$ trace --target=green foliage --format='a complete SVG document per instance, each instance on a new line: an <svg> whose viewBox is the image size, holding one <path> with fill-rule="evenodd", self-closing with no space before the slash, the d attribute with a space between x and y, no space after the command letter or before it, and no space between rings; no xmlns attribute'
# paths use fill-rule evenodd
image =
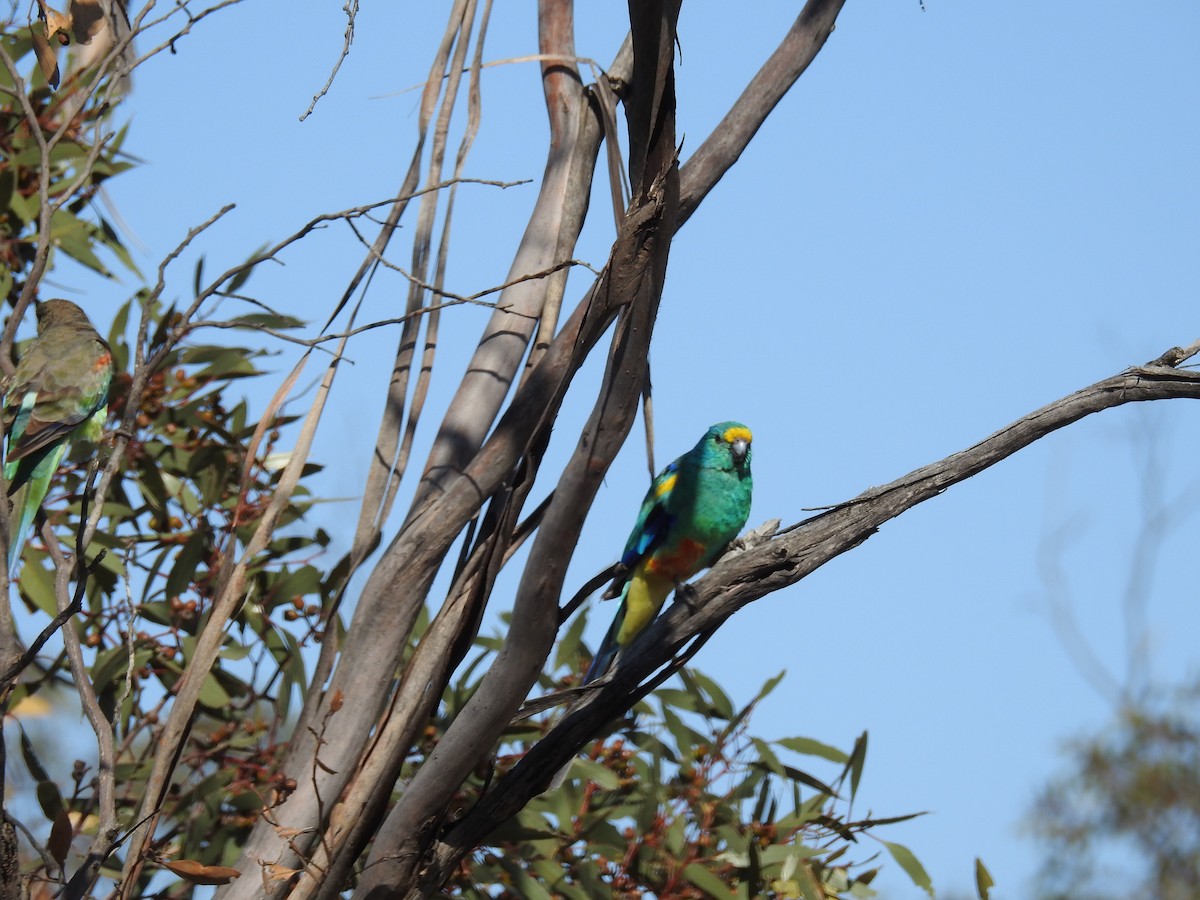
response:
<svg viewBox="0 0 1200 900"><path fill-rule="evenodd" d="M106 552L87 584L85 614L74 620L102 711L117 722L117 808L128 828L140 802L162 712L194 651L196 640L234 554L239 554L273 497L278 473L265 464L290 419L256 423L244 400L231 398L231 387L257 372L252 361L262 353L245 347L193 345L169 350L141 398L122 469L108 496L102 527L89 550ZM275 537L251 563L248 594L224 643L220 661L205 680L191 738L162 813L168 826L156 849L167 856L217 865L233 857L248 828L265 805L289 789L275 774L275 764L288 731L295 693L307 686L304 650L319 643L327 626L329 589L322 572L309 561L329 543L323 531L303 528L311 500L303 487L294 494ZM39 538L28 543L18 588L28 610L43 622L54 612L53 567ZM87 464L77 461L63 468L47 503L48 517L68 545L79 522ZM123 416L129 397L129 347L122 330L130 315L127 307L118 316L110 337L119 373L110 405L115 416ZM97 812L98 788L86 765L78 763L76 790L56 789L74 821L86 821ZM47 688L68 675L64 656L47 663L41 678L18 685L10 704ZM151 355L169 339L178 312L169 306L156 312L148 350ZM31 769L40 796L54 786L43 769ZM265 437L252 458L246 452L260 423ZM49 822L58 810L42 803Z"/></svg>
<svg viewBox="0 0 1200 900"><path fill-rule="evenodd" d="M38 226L43 207L40 183L43 176L49 181L45 199L51 212L48 236L52 260L56 250L107 279L114 276L106 257L110 257L135 274L136 266L113 226L97 209L94 200L106 180L133 166L120 152L127 132L103 133L112 109L80 79L70 79L59 91L52 90L38 74L30 28L5 28L0 32L0 47L18 66L26 83L33 86L25 93L30 109L15 101L13 80L6 69L0 66L0 89L5 93L0 105L0 298L12 303L20 294L40 244L45 238Z"/></svg>
<svg viewBox="0 0 1200 900"><path fill-rule="evenodd" d="M118 821L123 830L133 826L162 721L218 593L277 492L278 469L268 462L292 419L281 416L259 423L240 393L240 380L257 377L261 348L203 344L187 333L183 311L144 290L118 312L108 333L117 373L109 399L112 422L125 418L130 401L137 403L119 467L105 500L100 527L87 552L94 568L87 580L83 614L72 620L101 712L114 726ZM250 561L245 599L226 635L219 662L205 678L191 735L162 808L163 829L154 845L156 855L210 865L228 861L263 808L290 790L275 768L294 715L296 696L308 686L304 653L320 642L330 624L328 579L311 561L329 543L326 534L304 526L311 499L303 482L292 494L265 548ZM70 77L54 92L38 70L30 28L4 28L0 47L24 74L24 98L5 68L0 73L0 294L12 304L32 277L39 254L49 253L47 272L66 257L104 277L113 277L107 258L138 272L115 230L93 203L106 180L132 165L120 157L125 131L110 131L111 110L85 74ZM69 784L57 784L23 733L21 758L32 779L54 862L71 869L72 828L87 836L100 811L99 785L93 763L76 761ZM82 516L88 462L97 448L83 446L61 470L45 503L46 516L63 546L72 547ZM16 589L35 634L57 611L53 565L39 534L29 540ZM71 679L65 654L40 658L37 676L25 678L6 699L9 710L32 697L54 701L53 686ZM235 323L245 332L296 327L297 320L253 310ZM44 857L29 856L24 871L35 880L58 878ZM141 347L128 335L144 314L151 322ZM243 288L252 270L246 267L226 287L226 293ZM154 371L133 372L138 360L156 359ZM114 446L111 433L98 453L102 463ZM143 888L158 870L152 867L142 878ZM133 397L134 377L146 379ZM307 465L304 479L320 470Z"/></svg>
<svg viewBox="0 0 1200 900"><path fill-rule="evenodd" d="M914 817L856 818L852 813L865 755L865 733L850 754L803 736L769 741L750 734L752 712L782 681L782 674L768 681L754 699L739 709L714 681L694 669L680 672L681 687L661 687L635 709L615 734L597 742L575 763L565 784L536 798L464 862L451 886L454 894L472 898L593 897L725 898L864 898L876 895L870 886L878 871L879 845L870 841L878 828ZM467 808L522 758L524 749L545 731L550 720L516 722L496 756L494 770L479 774L462 789L461 804ZM415 770L471 693L474 683L446 693L441 717L426 731L426 742L410 764ZM886 846L920 886L928 888L928 879L913 855L899 844ZM579 659L578 627L568 631L558 659ZM834 768L828 783L800 766L800 755ZM489 640L478 663L467 670L481 672L496 642ZM574 683L578 674L562 673L560 680L543 685L551 689Z"/></svg>
<svg viewBox="0 0 1200 900"><path fill-rule="evenodd" d="M990 890L995 884L993 878L981 859L977 857L975 860L975 876L977 895L981 900L990 900Z"/></svg>
<svg viewBox="0 0 1200 900"><path fill-rule="evenodd" d="M1038 799L1031 818L1034 831L1045 841L1044 898L1111 898L1141 896L1172 900L1194 899L1200 879L1200 684L1121 709L1109 730L1077 740L1070 748L1071 771L1051 784Z"/></svg>

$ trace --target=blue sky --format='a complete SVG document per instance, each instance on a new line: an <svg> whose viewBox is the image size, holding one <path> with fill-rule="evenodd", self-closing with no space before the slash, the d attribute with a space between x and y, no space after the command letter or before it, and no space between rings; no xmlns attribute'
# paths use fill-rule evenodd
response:
<svg viewBox="0 0 1200 900"><path fill-rule="evenodd" d="M1200 6L1167 1L1133 12L1127 3L849 2L825 50L675 241L652 357L659 464L688 448L711 422L737 417L755 430L755 523L778 516L788 523L969 445L1035 407L1200 336L1195 308L1200 277L1200 56L1195 52ZM1167 500L1196 491L1200 408L1182 401L1108 412L1070 427L891 523L859 549L737 615L695 661L743 702L781 668L789 675L756 717L756 732L771 737L806 735L847 748L864 728L871 739L859 810L888 815L929 809L932 815L890 830L925 862L942 894L969 891L975 855L991 868L1000 898L1026 897L1040 857L1020 825L1038 788L1063 766L1062 742L1107 721L1112 706L1082 675L1051 619L1051 595L1070 605L1087 644L1118 681L1127 677L1126 631L1122 612L1135 544L1146 522L1147 472ZM146 163L110 184L113 201L137 237L144 272L226 201L239 204L170 273L168 295L188 299L197 252L214 272L320 214L392 195L413 148L418 94L444 14L432 4L363 3L352 53L311 118L298 121L338 55L345 21L338 5L244 3L217 16L136 74L128 150ZM685 158L709 132L794 18L798 4L764 1L738 16L712 3L684 4L680 33L678 126ZM315 451L329 496L358 495L396 335L381 330L355 340ZM541 176L546 131L535 64L490 67L483 78L483 125L466 170L471 177L514 181ZM1162 538L1145 582L1148 675L1163 684L1195 676L1192 515L1181 515ZM462 188L447 286L464 294L502 282L537 186ZM320 324L363 256L346 229L334 226L249 283L262 300ZM644 452L633 439L607 480L574 561L571 579L581 582L619 552L645 486ZM486 314L464 307L445 315L429 415L417 444L425 447ZM484 56L492 61L535 53L534 4L498 3ZM576 29L579 55L609 62L623 35L623 5L585 3ZM135 287L62 271L54 276L65 297L86 294L93 317L103 323ZM578 257L602 264L613 233L602 184ZM591 366L567 407L551 455L565 453L600 371ZM393 316L402 296L399 278L382 275L368 298L368 317ZM352 502L320 509L319 520L346 548L358 508ZM893 865L877 885L889 899L922 896ZM587 287L585 271L571 277L569 301ZM283 348L274 369L284 374L293 351Z"/></svg>

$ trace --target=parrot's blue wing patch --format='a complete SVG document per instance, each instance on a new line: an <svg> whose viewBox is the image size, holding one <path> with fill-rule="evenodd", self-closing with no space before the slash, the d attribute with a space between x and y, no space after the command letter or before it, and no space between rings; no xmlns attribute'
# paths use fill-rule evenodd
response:
<svg viewBox="0 0 1200 900"><path fill-rule="evenodd" d="M667 506L677 478L679 466L676 460L666 467L654 480L643 501L638 518L621 558L621 563L626 569L630 569L651 553L665 541L676 517L668 510Z"/></svg>

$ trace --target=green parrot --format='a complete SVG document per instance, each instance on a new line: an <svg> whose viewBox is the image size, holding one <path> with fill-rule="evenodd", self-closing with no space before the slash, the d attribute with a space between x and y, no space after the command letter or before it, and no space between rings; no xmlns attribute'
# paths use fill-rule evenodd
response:
<svg viewBox="0 0 1200 900"><path fill-rule="evenodd" d="M737 422L727 421L712 426L691 450L667 466L651 483L621 559L622 570L604 595L621 598L621 605L582 683L586 684L599 678L608 670L620 649L626 647L658 613L670 592L695 574L713 563L744 526L750 511L752 490L750 429Z"/></svg>
<svg viewBox="0 0 1200 900"><path fill-rule="evenodd" d="M4 428L7 435L4 471L12 506L9 521L9 546L8 563L10 574L21 556L24 540L71 439L78 436L95 443L107 418L107 399L113 373L112 352L78 305L63 299L53 299L37 304L38 336L26 347L4 395Z"/></svg>

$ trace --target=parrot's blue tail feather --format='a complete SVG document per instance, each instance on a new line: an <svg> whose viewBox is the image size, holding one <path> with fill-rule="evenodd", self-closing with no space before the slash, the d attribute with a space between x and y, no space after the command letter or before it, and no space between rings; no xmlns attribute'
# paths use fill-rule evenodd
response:
<svg viewBox="0 0 1200 900"><path fill-rule="evenodd" d="M602 677L611 666L620 648L617 640L617 636L621 626L622 616L618 615L614 619L597 652L582 679L581 684L586 685Z"/></svg>

